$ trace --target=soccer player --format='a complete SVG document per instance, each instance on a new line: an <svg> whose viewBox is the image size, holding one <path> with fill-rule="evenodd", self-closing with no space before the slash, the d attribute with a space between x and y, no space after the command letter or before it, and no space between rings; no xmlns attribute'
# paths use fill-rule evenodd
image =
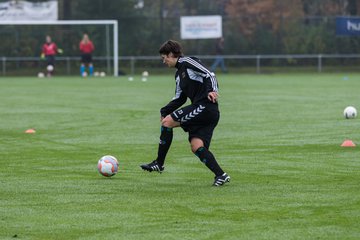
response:
<svg viewBox="0 0 360 240"><path fill-rule="evenodd" d="M141 165L142 169L150 172L156 171L161 173L164 169L165 158L172 142L173 134L173 128L180 127L186 132L188 132L188 139L190 143L192 152L215 174L215 180L212 186L221 186L230 180L230 176L221 169L214 156L209 150L210 144L214 129L218 123L220 115L218 105L218 84L214 73L210 72L196 57L185 57L182 52L182 48L180 44L173 40L168 40L161 46L159 50L163 63L170 67L176 68L175 79L176 84L175 93L175 97L165 106L160 110L161 118L161 126L160 141L158 147L158 154L156 159L150 163ZM187 97L191 100L191 104L184 107L180 107L187 101Z"/></svg>
<svg viewBox="0 0 360 240"><path fill-rule="evenodd" d="M42 49L41 58L45 58L46 59L47 69L47 75L48 77L52 76L54 70L55 62L55 55L59 52L61 52L61 49L58 49L56 44L54 43L49 35L46 36L46 41L43 45Z"/></svg>
<svg viewBox="0 0 360 240"><path fill-rule="evenodd" d="M224 51L224 38L222 37L217 40L215 48L216 53L216 57L215 60L210 69L214 72L216 69L219 64L223 73L227 73L227 69L226 68L224 59L223 55Z"/></svg>
<svg viewBox="0 0 360 240"><path fill-rule="evenodd" d="M92 53L95 49L94 45L90 39L89 38L88 34L84 34L82 40L80 41L79 48L81 52L81 61L80 72L81 76L86 76L85 73L86 69L86 65L88 65L89 71L89 75L92 76L94 71L94 67L92 61Z"/></svg>

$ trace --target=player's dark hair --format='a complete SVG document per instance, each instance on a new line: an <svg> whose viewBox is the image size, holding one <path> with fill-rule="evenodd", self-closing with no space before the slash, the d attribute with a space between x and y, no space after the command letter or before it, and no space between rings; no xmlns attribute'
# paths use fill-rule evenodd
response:
<svg viewBox="0 0 360 240"><path fill-rule="evenodd" d="M172 40L169 40L162 44L159 50L159 54L163 55L161 54L167 55L171 53L173 53L174 57L178 57L183 56L181 44L176 41Z"/></svg>

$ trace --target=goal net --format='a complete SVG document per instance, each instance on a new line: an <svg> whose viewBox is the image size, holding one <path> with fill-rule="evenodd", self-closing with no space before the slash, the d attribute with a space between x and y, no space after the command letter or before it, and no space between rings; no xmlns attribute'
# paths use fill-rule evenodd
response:
<svg viewBox="0 0 360 240"><path fill-rule="evenodd" d="M61 20L57 21L30 21L0 22L0 62L0 76L17 75L32 75L45 71L46 64L44 60L40 58L42 46L45 42L45 36L50 35L52 39L64 53L56 55L56 75L78 75L80 66L80 57L79 44L84 33L87 33L95 46L95 50L93 53L93 60L95 71L102 72L116 76L118 75L118 24L116 20Z"/></svg>

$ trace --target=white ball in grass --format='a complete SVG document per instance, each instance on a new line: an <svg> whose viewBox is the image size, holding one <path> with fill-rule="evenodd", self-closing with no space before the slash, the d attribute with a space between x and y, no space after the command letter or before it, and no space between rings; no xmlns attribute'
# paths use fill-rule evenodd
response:
<svg viewBox="0 0 360 240"><path fill-rule="evenodd" d="M54 70L54 66L52 65L48 65L47 67L47 71L50 72L52 72Z"/></svg>
<svg viewBox="0 0 360 240"><path fill-rule="evenodd" d="M39 78L44 78L45 76L46 75L42 72L39 72L38 75Z"/></svg>
<svg viewBox="0 0 360 240"><path fill-rule="evenodd" d="M149 75L148 71L143 71L142 76L143 77L148 77Z"/></svg>
<svg viewBox="0 0 360 240"><path fill-rule="evenodd" d="M357 114L357 112L356 108L352 106L349 106L345 108L343 114L346 119L351 119L356 118Z"/></svg>

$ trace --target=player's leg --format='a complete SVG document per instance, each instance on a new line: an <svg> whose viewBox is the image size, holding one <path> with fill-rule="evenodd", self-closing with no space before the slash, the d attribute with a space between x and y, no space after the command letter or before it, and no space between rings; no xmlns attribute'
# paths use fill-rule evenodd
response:
<svg viewBox="0 0 360 240"><path fill-rule="evenodd" d="M219 56L216 56L216 57L211 67L210 68L211 71L214 72L219 64L220 64L220 60Z"/></svg>
<svg viewBox="0 0 360 240"><path fill-rule="evenodd" d="M185 122L182 123L182 127L186 129L189 133L189 141L191 145L191 150L200 160L203 163L215 174L215 180L214 185L217 186L223 185L225 182L229 182L230 178L222 169L219 165L215 157L209 149L214 129L217 125L220 118L220 115L217 104L206 104L202 105L196 106L192 111L185 115L184 120Z"/></svg>
<svg viewBox="0 0 360 240"><path fill-rule="evenodd" d="M156 160L148 164L144 164L140 166L142 169L150 172L155 171L157 171L161 173L164 169L164 165L165 159L172 142L173 136L173 128L176 127L180 126L180 122L173 121L175 120L169 115L163 119L162 120L161 130L160 135L160 139L158 147L158 154Z"/></svg>
<svg viewBox="0 0 360 240"><path fill-rule="evenodd" d="M203 141L199 138L195 137L191 139L191 149L194 154L199 158L201 162L205 164L215 175L215 180L213 184L215 186L220 186L224 184L225 183L230 181L230 176L222 170L211 151L206 147L205 148Z"/></svg>
<svg viewBox="0 0 360 240"><path fill-rule="evenodd" d="M46 56L47 66L47 76L50 77L53 75L55 64L55 59L54 55L48 55Z"/></svg>
<svg viewBox="0 0 360 240"><path fill-rule="evenodd" d="M157 161L160 165L163 165L168 151L171 145L173 137L173 128L181 126L180 125L180 123L174 120L171 116L172 115L169 115L162 119L161 126L160 141L159 141Z"/></svg>
<svg viewBox="0 0 360 240"><path fill-rule="evenodd" d="M205 147L203 141L199 138L195 137L193 138L192 138L190 143L192 152L199 158L201 162L205 164L215 175L216 176L222 175L224 172L219 165L216 160L213 154Z"/></svg>
<svg viewBox="0 0 360 240"><path fill-rule="evenodd" d="M89 63L89 75L92 76L93 76L94 71L94 67L92 63Z"/></svg>
<svg viewBox="0 0 360 240"><path fill-rule="evenodd" d="M225 65L225 61L223 57L222 56L220 63L221 69L223 73L227 73L228 72L226 66Z"/></svg>
<svg viewBox="0 0 360 240"><path fill-rule="evenodd" d="M82 54L81 57L80 72L80 76L84 76L86 69L85 62L86 64L86 58L85 54Z"/></svg>
<svg viewBox="0 0 360 240"><path fill-rule="evenodd" d="M90 54L88 54L88 59L89 73L90 76L93 76L94 71L94 67L92 61L92 55Z"/></svg>
<svg viewBox="0 0 360 240"><path fill-rule="evenodd" d="M84 76L85 71L86 69L85 64L81 63L80 68L80 75L83 76Z"/></svg>

